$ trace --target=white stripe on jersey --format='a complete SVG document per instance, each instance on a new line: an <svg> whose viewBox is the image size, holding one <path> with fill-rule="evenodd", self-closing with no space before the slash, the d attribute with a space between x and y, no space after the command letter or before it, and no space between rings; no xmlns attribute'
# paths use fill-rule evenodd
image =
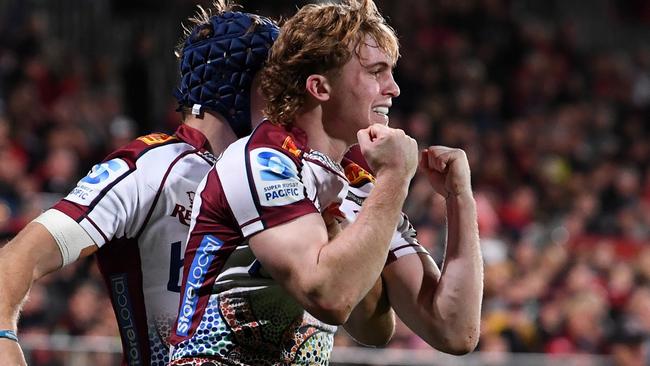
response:
<svg viewBox="0 0 650 366"><path fill-rule="evenodd" d="M108 240L107 235L102 232L99 229L94 223L94 222L89 219L86 215L79 223L88 234L93 240L97 245L99 247L103 246Z"/></svg>
<svg viewBox="0 0 650 366"><path fill-rule="evenodd" d="M227 201L239 225L245 225L240 228L245 237L264 229L250 189L244 189L250 186L248 179L248 173L246 167L241 158L230 158L231 155L240 156L247 156L245 149L251 136L239 140L232 144L224 153L222 157L215 166Z"/></svg>

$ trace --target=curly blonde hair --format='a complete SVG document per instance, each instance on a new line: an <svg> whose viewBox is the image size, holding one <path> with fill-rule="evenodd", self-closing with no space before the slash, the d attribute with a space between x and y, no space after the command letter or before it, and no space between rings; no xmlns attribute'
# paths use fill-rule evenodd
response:
<svg viewBox="0 0 650 366"><path fill-rule="evenodd" d="M399 56L399 45L394 30L388 25L372 0L345 0L340 3L310 4L303 7L282 25L279 36L272 47L265 67L261 72L261 89L268 102L264 112L267 118L278 124L288 124L292 122L300 108L305 104L307 96L305 89L306 78L313 74L332 74L348 62L354 54L358 55L359 49L366 36L371 36L377 44L395 63Z"/></svg>

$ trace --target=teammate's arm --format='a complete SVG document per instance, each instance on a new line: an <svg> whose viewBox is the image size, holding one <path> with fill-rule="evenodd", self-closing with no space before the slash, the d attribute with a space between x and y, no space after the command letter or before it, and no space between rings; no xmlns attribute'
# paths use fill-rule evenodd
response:
<svg viewBox="0 0 650 366"><path fill-rule="evenodd" d="M401 131L378 125L374 125L358 133L360 147L377 173L377 185L366 201L356 220L332 240L328 240L328 232L322 217L318 214L308 214L289 222L258 233L249 240L251 248L266 270L310 313L326 323L335 324L344 324L353 309L370 290L379 277L387 256L389 243L397 224L402 206L417 160L415 141Z"/></svg>
<svg viewBox="0 0 650 366"><path fill-rule="evenodd" d="M0 329L17 331L17 325L20 309L27 297L33 282L47 274L56 270L62 266L63 262L62 252L54 237L43 224L36 222L31 222L12 240L0 249ZM0 353L3 359L9 365L25 365L25 360L18 343L8 339L0 338ZM88 246L80 252L78 258L87 256L98 249L87 235Z"/></svg>
<svg viewBox="0 0 650 366"><path fill-rule="evenodd" d="M407 326L432 346L447 353L462 354L472 351L477 345L479 334L480 311L483 288L483 265L480 251L475 203L471 191L469 166L465 153L461 150L437 146L423 151L420 166L426 173L433 188L439 193L446 197L447 209L447 244L442 274L430 257L425 254L403 256L387 266L383 272L391 305Z"/></svg>

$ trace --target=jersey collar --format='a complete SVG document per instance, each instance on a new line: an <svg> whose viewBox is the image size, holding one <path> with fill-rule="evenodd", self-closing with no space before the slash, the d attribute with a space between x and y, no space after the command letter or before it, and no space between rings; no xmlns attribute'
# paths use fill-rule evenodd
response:
<svg viewBox="0 0 650 366"><path fill-rule="evenodd" d="M193 146L201 151L211 152L210 145L205 135L200 131L185 124L181 124L176 130L175 135L181 140Z"/></svg>

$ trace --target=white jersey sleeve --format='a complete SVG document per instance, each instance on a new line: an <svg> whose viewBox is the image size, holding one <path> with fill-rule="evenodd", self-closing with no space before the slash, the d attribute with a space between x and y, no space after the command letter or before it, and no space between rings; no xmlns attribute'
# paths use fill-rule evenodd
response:
<svg viewBox="0 0 650 366"><path fill-rule="evenodd" d="M148 175L155 174L155 170L144 167L136 167L136 163L119 158L115 158L94 166L87 176L79 181L76 188L67 195L55 208L63 212L78 222L100 248L114 237L122 237L136 235L137 229L141 227L147 212L147 203L153 200L156 193L147 183Z"/></svg>
<svg viewBox="0 0 650 366"><path fill-rule="evenodd" d="M99 247L115 239L137 237L152 214L157 197L162 194L160 187L167 177L169 170L160 168L170 166L182 156L193 149L192 145L175 143L175 139L169 136L169 140L157 145L141 139L109 156L105 161L94 166L88 174L78 182L77 186L62 200L53 207L77 221Z"/></svg>

